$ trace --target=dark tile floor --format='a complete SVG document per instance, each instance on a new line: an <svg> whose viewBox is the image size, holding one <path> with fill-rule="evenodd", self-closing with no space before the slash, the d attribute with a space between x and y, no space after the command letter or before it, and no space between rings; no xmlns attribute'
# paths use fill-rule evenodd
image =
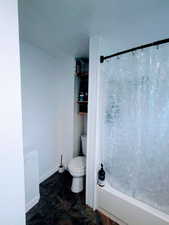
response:
<svg viewBox="0 0 169 225"><path fill-rule="evenodd" d="M72 193L70 188L72 179L69 173L67 172L62 174L56 173L45 181L40 184L40 193L41 197L39 203L28 212L26 216L27 225L103 225L101 216L99 213L95 212L91 209L85 205L85 193L76 194ZM110 223L113 225L118 225L115 223Z"/></svg>

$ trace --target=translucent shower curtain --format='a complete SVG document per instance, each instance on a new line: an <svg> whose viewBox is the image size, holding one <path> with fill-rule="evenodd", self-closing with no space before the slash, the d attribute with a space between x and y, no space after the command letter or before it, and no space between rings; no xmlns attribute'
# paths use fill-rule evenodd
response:
<svg viewBox="0 0 169 225"><path fill-rule="evenodd" d="M106 172L106 178L112 187L124 193L148 204L169 214L169 45L165 44L158 47L153 47L122 55L118 58L114 58L107 60L101 65L102 69L101 77L102 81L102 113L103 119L101 120L102 126L102 158Z"/></svg>

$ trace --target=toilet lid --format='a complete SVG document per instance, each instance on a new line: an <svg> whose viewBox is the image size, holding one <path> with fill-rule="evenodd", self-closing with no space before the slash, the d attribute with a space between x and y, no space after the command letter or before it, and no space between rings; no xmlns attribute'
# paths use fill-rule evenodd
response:
<svg viewBox="0 0 169 225"><path fill-rule="evenodd" d="M80 157L76 157L71 160L69 164L69 168L73 170L79 171L80 169L80 171L85 169L86 165L86 158L83 156L78 156Z"/></svg>

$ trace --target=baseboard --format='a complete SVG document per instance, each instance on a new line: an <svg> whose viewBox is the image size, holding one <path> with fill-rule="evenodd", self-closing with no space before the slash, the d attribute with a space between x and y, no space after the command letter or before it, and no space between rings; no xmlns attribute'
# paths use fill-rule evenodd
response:
<svg viewBox="0 0 169 225"><path fill-rule="evenodd" d="M27 212L38 203L40 199L40 195L37 196L26 204L26 212Z"/></svg>
<svg viewBox="0 0 169 225"><path fill-rule="evenodd" d="M44 181L51 176L56 172L58 171L58 167L54 168L53 168L41 176L40 177L40 183Z"/></svg>

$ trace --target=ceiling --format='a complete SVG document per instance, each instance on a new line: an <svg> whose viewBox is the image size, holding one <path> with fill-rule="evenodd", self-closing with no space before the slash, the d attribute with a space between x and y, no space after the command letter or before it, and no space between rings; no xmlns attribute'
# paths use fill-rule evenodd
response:
<svg viewBox="0 0 169 225"><path fill-rule="evenodd" d="M21 39L25 40L43 49L49 54L54 56L61 51L64 53L71 54L75 56L87 56L89 47L89 36L99 34L104 35L110 32L118 35L121 30L126 30L130 27L137 26L143 19L147 25L149 23L149 19L144 20L144 18L150 18L152 13L154 12L158 19L158 13L165 9L169 10L169 1L165 0L101 0L28 0L19 0L20 28L20 35Z"/></svg>

